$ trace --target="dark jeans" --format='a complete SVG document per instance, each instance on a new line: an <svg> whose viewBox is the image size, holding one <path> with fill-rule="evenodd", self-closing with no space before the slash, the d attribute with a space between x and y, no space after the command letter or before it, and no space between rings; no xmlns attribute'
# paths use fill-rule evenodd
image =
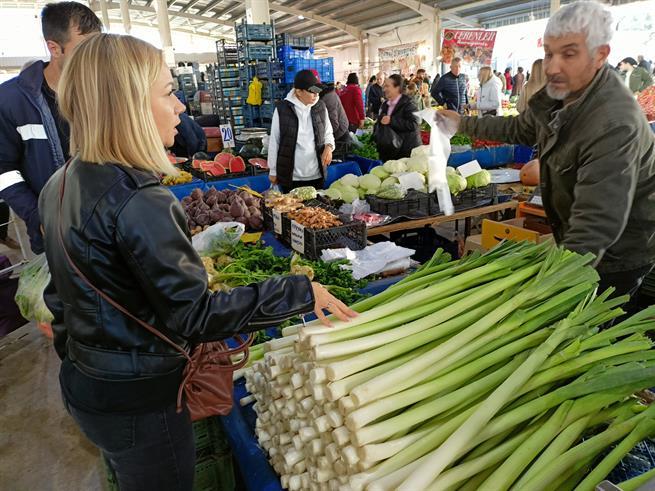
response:
<svg viewBox="0 0 655 491"><path fill-rule="evenodd" d="M293 181L290 186L285 186L280 183L280 188L282 192L286 194L295 189L301 187L309 186L313 187L318 190L323 189L324 183L324 179L321 178L316 180L306 181Z"/></svg>
<svg viewBox="0 0 655 491"><path fill-rule="evenodd" d="M8 233L8 227L7 222L9 221L10 211L9 206L4 202L0 202L0 240L6 240Z"/></svg>
<svg viewBox="0 0 655 491"><path fill-rule="evenodd" d="M613 296L630 295L632 300L622 307L628 315L634 314L638 309L636 302L636 295L644 279L654 266L650 265L634 270L612 273L600 274L599 292L602 292L611 287L617 288Z"/></svg>
<svg viewBox="0 0 655 491"><path fill-rule="evenodd" d="M147 490L168 491L191 491L193 487L195 460L195 448L193 430L188 411L186 409L180 414L176 413L175 405L155 412L139 415L103 414L89 413L78 409L65 402L66 408L87 438L99 448L115 472L120 491L143 491Z"/></svg>

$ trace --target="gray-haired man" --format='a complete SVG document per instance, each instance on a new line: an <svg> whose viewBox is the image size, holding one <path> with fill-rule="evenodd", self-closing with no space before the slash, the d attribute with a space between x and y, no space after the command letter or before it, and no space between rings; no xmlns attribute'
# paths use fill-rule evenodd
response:
<svg viewBox="0 0 655 491"><path fill-rule="evenodd" d="M439 120L447 124L457 123L460 131L481 138L538 146L541 165L541 184L544 207L558 242L569 249L583 253L592 252L597 256L596 267L601 276L601 288L616 286L618 294L634 293L655 261L655 138L634 98L619 77L607 64L612 34L612 19L609 10L596 2L576 2L560 9L549 21L544 36L544 68L547 78L547 86L531 98L528 109L517 118L462 118L454 112L440 113Z"/></svg>

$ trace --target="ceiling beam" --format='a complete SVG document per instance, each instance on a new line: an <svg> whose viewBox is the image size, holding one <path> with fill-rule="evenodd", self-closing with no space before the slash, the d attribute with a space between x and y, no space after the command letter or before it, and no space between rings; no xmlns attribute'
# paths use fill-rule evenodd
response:
<svg viewBox="0 0 655 491"><path fill-rule="evenodd" d="M480 0L472 2L460 6L441 10L440 13L443 17L444 14L455 14L459 12L472 10L481 7L489 5L498 3L498 0Z"/></svg>
<svg viewBox="0 0 655 491"><path fill-rule="evenodd" d="M219 18L225 15L230 14L242 6L242 4L238 2L235 3L235 4L221 11L216 13L213 17L215 18Z"/></svg>
<svg viewBox="0 0 655 491"><path fill-rule="evenodd" d="M214 0L209 2L206 6L200 9L197 13L198 15L202 15L209 11L220 4L224 0Z"/></svg>
<svg viewBox="0 0 655 491"><path fill-rule="evenodd" d="M357 39L362 39L363 33L360 29L354 26L310 12L275 3L270 3L268 7L272 10L282 12L293 15L301 16L332 27L347 33Z"/></svg>
<svg viewBox="0 0 655 491"><path fill-rule="evenodd" d="M392 0L393 2L404 6L419 13L428 20L435 21L438 14L442 18L453 20L466 26L475 27L482 27L477 21L464 19L447 10L441 11L436 8L426 4L421 1L413 0Z"/></svg>
<svg viewBox="0 0 655 491"><path fill-rule="evenodd" d="M235 25L231 22L223 21L215 18L202 16L196 14L192 14L176 12L169 12L169 16L201 21L211 24L216 24L231 27ZM152 13L156 13L154 7L138 6L133 4L129 7L130 11ZM120 4L115 2L107 2L107 8L110 10L120 10ZM99 2L93 1L89 3L91 10L98 11L100 8Z"/></svg>

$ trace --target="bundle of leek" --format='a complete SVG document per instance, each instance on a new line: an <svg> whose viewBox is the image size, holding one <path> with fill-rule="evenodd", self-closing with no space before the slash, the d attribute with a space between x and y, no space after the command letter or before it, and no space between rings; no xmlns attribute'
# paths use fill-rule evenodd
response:
<svg viewBox="0 0 655 491"><path fill-rule="evenodd" d="M623 314L620 306L627 298L611 298L612 291L596 293L598 275L589 265L594 259L545 244L538 245L505 243L488 253L445 264L436 260L391 289L353 306L361 314L353 321L326 328L316 324L284 330L285 337L267 343L265 357L246 374L247 387L256 399L257 435L285 489L338 490L515 490L568 489L591 490L640 439L655 432L655 409L636 405L632 393L655 385L655 352L644 332L655 328L654 307L603 331L598 328ZM605 448L622 439L621 443L587 475L588 468ZM595 436L581 440L592 431Z"/></svg>

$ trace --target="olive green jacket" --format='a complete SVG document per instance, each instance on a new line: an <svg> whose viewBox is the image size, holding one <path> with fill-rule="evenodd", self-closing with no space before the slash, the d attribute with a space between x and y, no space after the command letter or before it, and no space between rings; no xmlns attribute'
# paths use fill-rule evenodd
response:
<svg viewBox="0 0 655 491"><path fill-rule="evenodd" d="M652 85L653 85L653 80L651 76L645 68L641 67L637 67L630 73L629 86L630 90L634 93L641 92ZM621 73L624 83L627 73Z"/></svg>
<svg viewBox="0 0 655 491"><path fill-rule="evenodd" d="M459 131L480 138L527 145L538 145L543 203L557 241L567 248L582 253L591 252L597 255L596 267L602 273L634 270L655 262L655 137L634 98L617 75L606 65L598 73L580 98L564 108L562 102L551 99L543 89L532 97L525 112L518 117L478 118L462 118Z"/></svg>

